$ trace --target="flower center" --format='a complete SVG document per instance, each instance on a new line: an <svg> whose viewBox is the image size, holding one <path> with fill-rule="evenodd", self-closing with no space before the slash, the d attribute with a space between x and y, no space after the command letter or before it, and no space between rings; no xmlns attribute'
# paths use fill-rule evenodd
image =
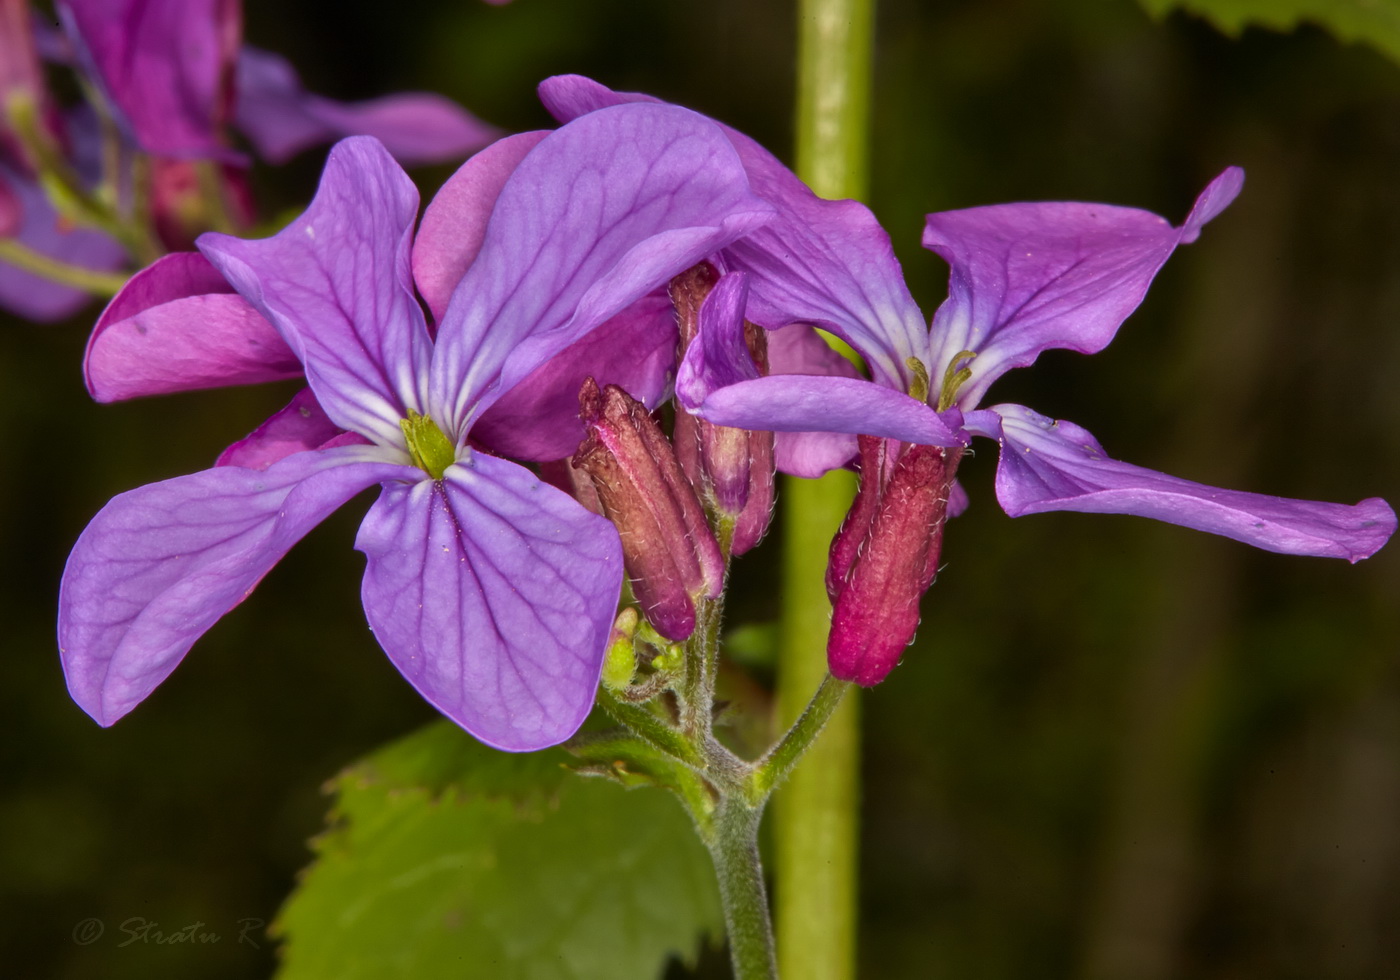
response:
<svg viewBox="0 0 1400 980"><path fill-rule="evenodd" d="M410 409L407 418L401 419L400 423L413 463L435 479L441 479L446 469L456 461L456 452L453 444L430 417L421 415Z"/></svg>

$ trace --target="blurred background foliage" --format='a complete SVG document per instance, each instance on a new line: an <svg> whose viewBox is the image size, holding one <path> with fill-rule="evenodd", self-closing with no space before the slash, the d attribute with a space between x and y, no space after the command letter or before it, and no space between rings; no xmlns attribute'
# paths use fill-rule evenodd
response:
<svg viewBox="0 0 1400 980"><path fill-rule="evenodd" d="M974 507L948 531L943 576L926 601L920 638L888 681L866 697L862 976L956 978L1364 978L1390 976L1400 956L1400 547L1360 565L1282 557L1148 521L1069 514L1007 519L992 499L993 451L962 467ZM1057 352L999 382L993 394L1088 426L1116 456L1209 483L1303 498L1400 497L1400 66L1308 26L1288 35L1250 29L1234 40L1181 13L1156 21L1130 0L883 0L879 11L872 206L890 231L915 293L930 313L943 294L947 269L918 245L924 212L1012 200L1077 199L1141 206L1179 221L1206 180L1230 163L1249 173L1242 199L1173 259L1112 347L1092 358ZM137 712L104 732L67 699L52 637L56 587L67 550L89 517L115 492L202 467L291 395L291 387L223 391L103 407L86 399L78 366L93 310L49 328L6 320L0 330L0 433L8 460L0 486L0 553L5 555L0 822L0 930L8 975L63 978L260 978L275 967L274 945L256 925L239 944L240 919L272 920L324 819L322 784L345 764L433 716L377 649L356 601L361 558L350 548L363 499L315 531ZM439 89L510 131L549 125L532 86L549 73L579 72L686 104L732 123L789 157L796 14L789 3L715 0L703 5L623 0L521 0L503 9L463 0L248 0L247 38L292 57L312 89L346 99L406 88ZM741 561L732 622L763 622L777 615L770 547ZM267 211L308 200L324 151L255 177ZM170 933L197 922L220 943L129 943L119 924L139 917ZM83 946L72 932L88 916L104 920L107 934ZM419 171L425 198L451 170Z"/></svg>

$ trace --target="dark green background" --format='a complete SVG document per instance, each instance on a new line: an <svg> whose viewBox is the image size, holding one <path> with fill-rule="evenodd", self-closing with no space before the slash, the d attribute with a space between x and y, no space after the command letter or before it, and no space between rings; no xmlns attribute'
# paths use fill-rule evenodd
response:
<svg viewBox="0 0 1400 980"><path fill-rule="evenodd" d="M1144 520L1069 514L1006 519L990 495L995 452L986 447L962 469L974 506L947 533L944 572L925 604L920 640L887 682L867 696L862 977L1383 978L1400 962L1400 550L1360 564L1282 557ZM1179 221L1206 180L1232 162L1249 173L1242 199L1172 260L1112 348L1092 358L1053 352L991 393L1088 426L1116 456L1205 482L1297 497L1347 501L1400 492L1400 66L1312 29L1229 40L1189 17L1154 23L1130 0L885 2L880 7L872 198L927 312L941 299L946 269L917 245L924 212L1020 199L1082 199L1145 207ZM240 918L271 920L323 818L321 783L347 762L432 716L376 648L357 603L361 559L350 547L364 499L317 529L146 703L111 730L101 730L67 699L52 638L56 588L66 551L88 518L116 491L200 468L288 397L290 388L222 391L102 408L86 400L78 365L93 310L62 326L5 322L0 332L0 553L5 556L0 825L0 930L6 975L66 978L265 977L273 952L236 943ZM789 3L717 0L705 5L623 0L522 0L501 9L467 0L259 3L247 7L248 39L292 56L317 92L355 98L408 87L442 90L508 130L548 126L532 87L544 75L571 70L687 104L741 127L789 158L796 14ZM734 622L774 616L770 546L741 562ZM307 200L324 154L257 175L260 198L271 210ZM120 923L137 916L169 932L200 921L221 943L121 946ZM85 947L71 933L87 916L104 919L107 934ZM420 171L426 196L450 170Z"/></svg>

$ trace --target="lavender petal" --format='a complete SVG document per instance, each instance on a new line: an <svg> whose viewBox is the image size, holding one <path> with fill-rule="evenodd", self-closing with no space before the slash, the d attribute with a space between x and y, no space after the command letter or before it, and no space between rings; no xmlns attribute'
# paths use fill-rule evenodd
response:
<svg viewBox="0 0 1400 980"><path fill-rule="evenodd" d="M621 582L623 557L613 526L515 464L476 453L467 462L449 468L443 480L388 486L363 523L356 546L369 557L362 591L366 613L380 643L408 680L437 708L483 742L510 751L527 751L559 743L574 733L592 705Z"/></svg>
<svg viewBox="0 0 1400 980"><path fill-rule="evenodd" d="M1228 537L1271 551L1287 554L1339 557L1355 562L1368 557L1384 545L1396 528L1395 513L1385 501L1373 497L1352 505L1290 499L1214 488L1111 459L1089 432L1070 422L1053 420L1019 405L1002 405L968 416L969 429L1000 439L1001 448L995 488L1002 508L1012 516L1056 510L1139 515Z"/></svg>
<svg viewBox="0 0 1400 980"><path fill-rule="evenodd" d="M679 273L769 218L772 209L752 195L734 151L717 127L690 111L663 106L630 104L589 114L544 138L519 164L500 193L495 212L510 219L491 221L479 255L457 287L440 326L432 381L436 404L452 406L448 425L461 425L474 409L482 409L564 348Z"/></svg>
<svg viewBox="0 0 1400 980"><path fill-rule="evenodd" d="M1065 203L1006 204L928 215L923 242L951 265L949 295L933 318L929 373L937 382L958 353L971 350L979 355L966 363L972 376L960 389L956 404L965 409L976 406L992 382L1008 370L1029 365L1045 349L1064 348L1090 354L1103 349L1142 300L1151 281L1178 244L1195 240L1202 225L1226 207L1242 186L1243 172L1229 167L1204 190L1186 223L1180 229L1148 211L1097 204Z"/></svg>
<svg viewBox="0 0 1400 980"><path fill-rule="evenodd" d="M408 257L418 202L416 187L375 139L355 136L336 145L331 152L316 197L304 214L273 238L251 242L211 232L198 239L200 249L247 301L271 321L301 362L318 400L335 424L388 446L402 441L399 422L410 410L424 413L426 379L433 350L423 315L412 288Z"/></svg>
<svg viewBox="0 0 1400 980"><path fill-rule="evenodd" d="M264 471L221 467L151 485L117 496L103 508L81 535L67 563L60 590L58 639L70 692L82 708L103 726L112 724L146 697L175 667L196 640L223 615L244 600L260 580L296 541L353 495L377 482L401 476L407 468L374 459L366 448L297 454Z"/></svg>

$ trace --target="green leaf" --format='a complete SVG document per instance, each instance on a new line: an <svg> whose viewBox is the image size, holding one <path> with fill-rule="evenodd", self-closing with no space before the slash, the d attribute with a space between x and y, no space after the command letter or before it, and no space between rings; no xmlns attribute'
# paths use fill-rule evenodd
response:
<svg viewBox="0 0 1400 980"><path fill-rule="evenodd" d="M275 931L285 940L279 980L363 980L489 977L495 980L655 980L669 955L692 961L704 936L721 936L724 922L709 860L679 802L655 788L629 790L607 780L581 777L564 769L571 757L559 749L519 756L488 749L444 721L391 745L345 771L333 784L338 796L330 829L314 843L318 856L281 912Z"/></svg>
<svg viewBox="0 0 1400 980"><path fill-rule="evenodd" d="M1292 30L1302 22L1309 22L1325 28L1344 41L1370 43L1395 60L1400 61L1400 0L1138 0L1149 12L1158 17L1178 8L1206 18L1227 34L1238 35L1245 26L1256 25L1282 31Z"/></svg>

